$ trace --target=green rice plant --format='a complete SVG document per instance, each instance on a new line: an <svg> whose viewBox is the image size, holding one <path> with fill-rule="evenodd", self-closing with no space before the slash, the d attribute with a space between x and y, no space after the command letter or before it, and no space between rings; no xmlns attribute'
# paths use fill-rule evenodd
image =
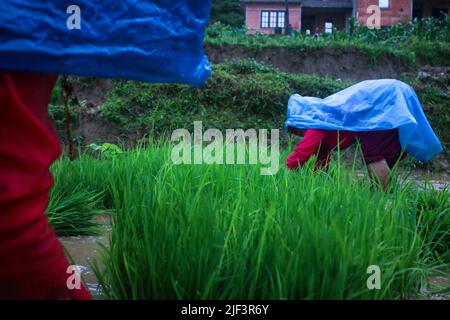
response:
<svg viewBox="0 0 450 320"><path fill-rule="evenodd" d="M260 176L260 165L173 165L170 159L171 145L151 146L146 149L139 149L109 160L83 158L77 163L63 162L64 174L71 177L75 183L93 184L94 188L103 187L110 206L116 210L109 248L103 248L102 268L95 268L103 293L107 298L122 299L373 299L406 298L417 292L429 272L450 266L435 257L434 244L422 230L425 208L421 207L420 192L413 184L392 183L390 192L385 193L375 188L366 180L355 179L355 171L337 161L332 164L328 172L314 172L312 162L296 172L287 172L284 168L273 176ZM367 286L367 267L377 265L381 270L381 290L369 290ZM435 219L436 228L444 230L443 219Z"/></svg>
<svg viewBox="0 0 450 320"><path fill-rule="evenodd" d="M427 183L424 190L418 194L417 210L418 212L418 224L422 237L427 243L425 248L430 251L427 255L431 258L437 259L450 264L450 191L448 187L441 190L436 190L431 184Z"/></svg>
<svg viewBox="0 0 450 320"><path fill-rule="evenodd" d="M77 188L69 193L64 192L60 189L54 188L51 193L48 207L46 213L49 220L49 224L53 227L58 237L59 236L99 235L101 230L101 226L95 219L102 215L107 215L111 214L111 210L102 209L101 205L103 194L81 190Z"/></svg>

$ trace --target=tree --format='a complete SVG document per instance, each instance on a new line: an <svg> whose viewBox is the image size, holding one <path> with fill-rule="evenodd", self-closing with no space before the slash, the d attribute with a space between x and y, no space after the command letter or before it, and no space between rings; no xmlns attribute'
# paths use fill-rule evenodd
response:
<svg viewBox="0 0 450 320"><path fill-rule="evenodd" d="M244 11L239 0L213 0L211 19L210 22L213 23L219 21L224 24L229 25L236 28L244 26L244 22L245 18L244 15Z"/></svg>

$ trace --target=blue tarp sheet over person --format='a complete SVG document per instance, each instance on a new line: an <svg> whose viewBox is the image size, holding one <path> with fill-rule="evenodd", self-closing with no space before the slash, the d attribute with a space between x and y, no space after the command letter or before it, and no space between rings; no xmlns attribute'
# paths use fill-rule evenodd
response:
<svg viewBox="0 0 450 320"><path fill-rule="evenodd" d="M0 69L6 70L57 73L114 78L136 79L150 82L181 83L201 85L207 80L211 73L210 65L202 50L205 30L210 14L211 0L179 0L175 1L159 0L141 0L102 1L82 0L70 1L62 0L46 1L24 0L2 0L0 7Z"/></svg>
<svg viewBox="0 0 450 320"><path fill-rule="evenodd" d="M296 94L291 97L288 104L286 127L291 127L305 129L317 129L362 132L395 129L399 130L400 143L404 151L420 161L429 161L444 150L442 145L435 134L426 117L420 102L413 88L401 81L389 79L373 80L364 81L323 99L311 97L304 97Z"/></svg>

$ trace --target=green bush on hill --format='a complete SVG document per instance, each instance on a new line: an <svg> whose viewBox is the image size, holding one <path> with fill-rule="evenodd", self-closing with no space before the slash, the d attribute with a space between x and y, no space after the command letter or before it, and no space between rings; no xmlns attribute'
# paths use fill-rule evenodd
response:
<svg viewBox="0 0 450 320"><path fill-rule="evenodd" d="M324 97L345 88L349 84L329 79L303 75L294 75L278 72L254 61L245 60L215 65L213 75L203 88L193 88L181 85L170 85L150 84L132 81L120 81L116 82L107 99L101 108L101 115L118 123L124 131L145 127L159 134L170 132L178 128L190 129L193 125L194 120L202 120L205 127L212 127L220 129L235 128L277 128L283 126L287 102L291 94L298 92L304 95Z"/></svg>

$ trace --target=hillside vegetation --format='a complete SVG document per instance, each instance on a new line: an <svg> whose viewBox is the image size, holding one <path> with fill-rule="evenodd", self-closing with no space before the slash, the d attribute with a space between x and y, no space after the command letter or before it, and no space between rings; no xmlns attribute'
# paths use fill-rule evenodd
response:
<svg viewBox="0 0 450 320"><path fill-rule="evenodd" d="M284 128L287 104L290 95L298 93L304 96L326 97L351 85L353 83L305 75L296 75L280 72L251 60L242 60L213 66L213 75L203 88L193 88L181 85L161 85L130 81L116 81L100 109L100 116L112 121L120 127L123 133L139 131L159 136L170 133L177 128L192 129L194 121L202 120L204 128L211 127L221 129L233 128L254 129L271 128ZM415 88L427 115L438 136L448 145L450 138L447 131L450 126L450 94L442 84L421 81L412 77L403 79Z"/></svg>

